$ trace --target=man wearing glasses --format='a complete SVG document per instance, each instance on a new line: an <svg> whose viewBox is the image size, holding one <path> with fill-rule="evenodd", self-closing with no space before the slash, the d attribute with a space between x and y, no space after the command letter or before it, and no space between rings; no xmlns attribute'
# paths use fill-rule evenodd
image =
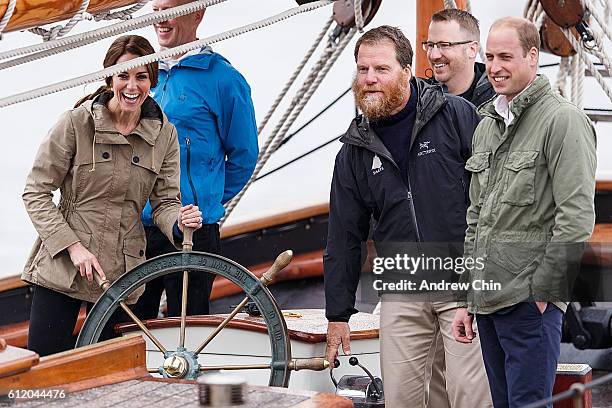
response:
<svg viewBox="0 0 612 408"><path fill-rule="evenodd" d="M432 15L428 36L428 40L422 43L423 48L427 53L427 57L430 64L434 83L440 83L443 87L444 91L461 97L471 102L477 107L495 96L495 92L488 80L485 70L485 65L475 61L480 47L480 33L478 20L468 12L457 9L445 9Z"/></svg>

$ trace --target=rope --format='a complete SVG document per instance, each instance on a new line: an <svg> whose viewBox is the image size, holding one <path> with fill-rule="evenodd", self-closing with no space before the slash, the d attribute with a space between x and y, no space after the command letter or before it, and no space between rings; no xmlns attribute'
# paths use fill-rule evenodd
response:
<svg viewBox="0 0 612 408"><path fill-rule="evenodd" d="M174 18L183 15L192 13L213 5L228 1L226 0L200 0L177 7L156 12L133 19L117 23L95 30L43 43L3 52L0 53L0 60L15 57L22 55L31 54L24 57L8 61L0 64L0 69L4 69L10 67L29 62L65 51L96 42L105 38L140 28L149 26L154 23Z"/></svg>
<svg viewBox="0 0 612 408"><path fill-rule="evenodd" d="M331 41L318 62L313 68L302 89L298 92L281 121L277 126L263 148L254 171L250 179L240 192L226 205L226 212L224 217L220 221L220 225L223 225L241 199L248 188L253 183L273 152L275 152L285 135L325 76L354 35L356 30L353 28L349 30L335 47ZM292 116L282 125L290 114ZM315 79L310 81L311 77ZM322 65L322 69L318 69Z"/></svg>
<svg viewBox="0 0 612 408"><path fill-rule="evenodd" d="M561 96L566 97L566 81L569 74L569 57L562 57L559 64L559 68L557 74L556 83L555 87Z"/></svg>
<svg viewBox="0 0 612 408"><path fill-rule="evenodd" d="M576 104L578 108L583 109L584 105L583 103L584 99L584 84L585 74L584 76L585 69L585 65L582 59L578 59L578 70L579 74L577 80L577 89L576 100L575 104Z"/></svg>
<svg viewBox="0 0 612 408"><path fill-rule="evenodd" d="M131 19L133 14L143 8L150 0L140 0L138 3L131 7L123 10L113 11L108 11L95 14L88 17L89 21L92 19L96 21L117 19L126 20Z"/></svg>
<svg viewBox="0 0 612 408"><path fill-rule="evenodd" d="M3 17L0 21L0 35L1 37L3 31L8 24L13 14L16 4L16 0L9 0L9 2L6 10Z"/></svg>
<svg viewBox="0 0 612 408"><path fill-rule="evenodd" d="M328 21L325 23L323 28L311 47L307 52L302 60L284 87L279 94L261 123L258 128L258 134L260 135L263 129L282 101L289 89L293 84L295 80L299 75L306 64L318 46L333 22L333 17L330 17Z"/></svg>
<svg viewBox="0 0 612 408"><path fill-rule="evenodd" d="M271 144L283 125L289 117L291 112L297 104L300 98L304 95L307 90L314 82L314 80L323 67L324 62L331 56L333 49L330 45L324 50L322 55L311 70L308 76L303 82L302 86L294 97L291 103L277 124L271 135L260 149L258 161L269 148Z"/></svg>
<svg viewBox="0 0 612 408"><path fill-rule="evenodd" d="M360 33L363 33L364 21L362 11L362 7L361 0L354 0L354 10L356 27Z"/></svg>
<svg viewBox="0 0 612 408"><path fill-rule="evenodd" d="M599 72L597 68L590 59L584 50L581 45L574 37L568 29L562 29L563 33L570 42L572 46L578 53L586 65L587 68L598 82L601 87L611 101L612 101L612 91L603 77Z"/></svg>
<svg viewBox="0 0 612 408"><path fill-rule="evenodd" d="M96 72L18 94L0 99L0 108L26 101L86 84L92 82L98 81L121 72L127 71L134 68L177 56L182 55L187 52L255 30L274 24L299 14L317 9L332 3L330 0L322 0L305 4L248 25L203 39L159 52L130 60Z"/></svg>
<svg viewBox="0 0 612 408"><path fill-rule="evenodd" d="M586 5L588 10L591 12L591 16L593 16L598 25L599 25L604 33L608 38L608 39L612 41L612 31L608 28L607 23L595 10L595 6L591 0L584 0L585 5Z"/></svg>
<svg viewBox="0 0 612 408"><path fill-rule="evenodd" d="M528 0L530 1L526 4L524 13L524 17L529 20L532 21L534 20L536 10L539 3L539 1L537 0Z"/></svg>
<svg viewBox="0 0 612 408"><path fill-rule="evenodd" d="M456 2L453 0L444 0L444 4L446 9L451 8L457 8Z"/></svg>
<svg viewBox="0 0 612 408"><path fill-rule="evenodd" d="M33 28L28 31L42 36L44 41L47 41L62 37L74 28L75 25L83 19L83 15L87 9L89 5L89 0L82 0L81 5L79 9L70 19L65 26L55 26L48 30L38 27Z"/></svg>
<svg viewBox="0 0 612 408"><path fill-rule="evenodd" d="M578 87L579 77L582 73L579 70L579 64L580 56L577 54L570 58L570 74L572 82L571 83L571 96L570 98L571 102L578 106Z"/></svg>

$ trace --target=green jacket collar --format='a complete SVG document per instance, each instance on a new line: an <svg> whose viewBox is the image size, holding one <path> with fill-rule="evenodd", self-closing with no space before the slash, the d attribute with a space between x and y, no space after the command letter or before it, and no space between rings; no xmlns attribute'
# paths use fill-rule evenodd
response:
<svg viewBox="0 0 612 408"><path fill-rule="evenodd" d="M515 118L520 117L523 112L543 96L551 91L550 83L547 77L541 74L537 74L536 79L525 89L512 100L510 106L511 111ZM496 98L493 98L478 109L479 114L490 117L497 120L504 120L495 110L495 102Z"/></svg>

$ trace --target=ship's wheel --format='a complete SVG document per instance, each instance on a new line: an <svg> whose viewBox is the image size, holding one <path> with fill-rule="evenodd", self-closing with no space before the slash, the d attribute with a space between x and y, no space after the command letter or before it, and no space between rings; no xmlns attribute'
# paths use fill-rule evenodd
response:
<svg viewBox="0 0 612 408"><path fill-rule="evenodd" d="M329 365L323 358L317 358L301 360L291 359L291 348L287 327L283 316L274 298L266 286L274 280L274 276L290 262L292 257L291 251L286 251L279 256L269 270L260 279L239 264L218 255L191 251L191 231L186 231L182 252L163 255L149 260L127 272L110 285L106 280L98 283L106 290L89 312L76 343L77 348L97 342L103 329L115 311L122 308L139 327L164 356L164 363L159 367L150 368L150 372L157 372L166 378L195 379L202 372L219 369L231 370L244 369L270 369L269 385L287 387L289 382L291 370L306 369L324 370ZM269 364L206 367L199 364L198 357L203 350L245 305L249 299L256 304L267 326L270 343L271 359ZM188 273L205 273L206 271L226 278L242 289L246 295L243 301L194 350L187 350L185 346L186 316ZM149 281L162 276L183 271L182 309L180 331L177 345L174 350L168 350L129 308L125 301L133 293Z"/></svg>

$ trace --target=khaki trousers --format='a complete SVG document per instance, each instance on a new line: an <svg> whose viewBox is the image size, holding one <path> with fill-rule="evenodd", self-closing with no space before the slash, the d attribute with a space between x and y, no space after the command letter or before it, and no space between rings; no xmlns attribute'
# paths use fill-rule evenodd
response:
<svg viewBox="0 0 612 408"><path fill-rule="evenodd" d="M490 391L486 375L478 337L470 344L457 343L452 336L451 326L456 310L456 304L443 302L413 302L403 299L401 295L384 295L381 306L380 337L381 365L386 403L386 408L469 408L492 407Z"/></svg>

